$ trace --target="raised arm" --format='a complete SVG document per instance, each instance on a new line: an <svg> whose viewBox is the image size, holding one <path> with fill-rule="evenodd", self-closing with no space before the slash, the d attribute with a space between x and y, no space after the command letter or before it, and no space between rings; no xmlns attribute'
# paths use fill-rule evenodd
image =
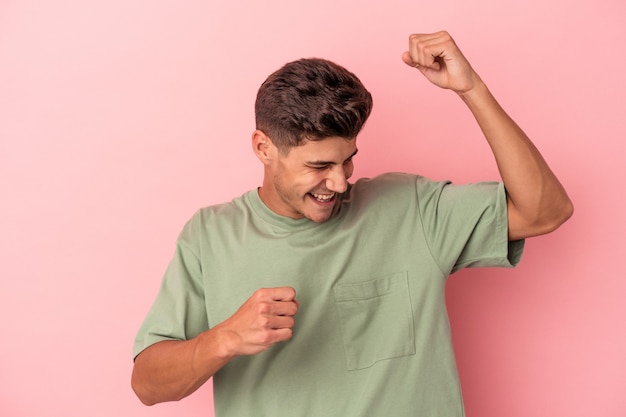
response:
<svg viewBox="0 0 626 417"><path fill-rule="evenodd" d="M573 214L573 205L564 189L537 149L526 135L501 107L461 52L448 32L438 32L433 34L414 34L409 37L409 50L404 53L402 58L405 63L416 68L430 81L437 86L455 91L464 101L474 116L491 148L507 192L509 239L515 240L548 233L556 229Z"/></svg>

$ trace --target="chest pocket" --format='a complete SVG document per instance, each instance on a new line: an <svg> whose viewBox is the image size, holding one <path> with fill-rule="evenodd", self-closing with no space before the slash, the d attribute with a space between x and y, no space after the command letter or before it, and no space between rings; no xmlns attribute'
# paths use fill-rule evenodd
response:
<svg viewBox="0 0 626 417"><path fill-rule="evenodd" d="M366 282L336 285L333 289L335 301L338 311L347 369L356 370L370 367L379 361L391 359L415 354L415 342L413 318L407 276L407 272L400 272Z"/></svg>

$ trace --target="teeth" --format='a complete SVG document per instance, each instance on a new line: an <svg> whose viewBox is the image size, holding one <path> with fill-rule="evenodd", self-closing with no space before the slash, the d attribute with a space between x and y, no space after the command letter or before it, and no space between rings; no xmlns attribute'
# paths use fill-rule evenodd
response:
<svg viewBox="0 0 626 417"><path fill-rule="evenodd" d="M324 201L328 201L334 197L335 193L329 195L325 194L321 194L311 193L316 199L323 202Z"/></svg>

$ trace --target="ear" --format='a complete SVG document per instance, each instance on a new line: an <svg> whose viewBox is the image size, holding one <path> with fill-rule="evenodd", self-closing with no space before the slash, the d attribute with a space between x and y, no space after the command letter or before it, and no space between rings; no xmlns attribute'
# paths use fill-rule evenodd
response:
<svg viewBox="0 0 626 417"><path fill-rule="evenodd" d="M262 131L257 129L253 132L252 137L252 144L253 150L256 155L263 164L266 165L273 159L275 154L277 150L273 144L270 138Z"/></svg>

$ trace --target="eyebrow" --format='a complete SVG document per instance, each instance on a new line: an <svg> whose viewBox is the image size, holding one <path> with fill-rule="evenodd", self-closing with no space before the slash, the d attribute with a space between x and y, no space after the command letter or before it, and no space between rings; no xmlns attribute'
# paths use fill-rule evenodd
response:
<svg viewBox="0 0 626 417"><path fill-rule="evenodd" d="M333 161L316 160L318 161L307 161L306 164L308 165L315 166L332 165L337 163ZM345 162L351 159L358 153L358 149L356 149L350 156L343 161L344 162Z"/></svg>

